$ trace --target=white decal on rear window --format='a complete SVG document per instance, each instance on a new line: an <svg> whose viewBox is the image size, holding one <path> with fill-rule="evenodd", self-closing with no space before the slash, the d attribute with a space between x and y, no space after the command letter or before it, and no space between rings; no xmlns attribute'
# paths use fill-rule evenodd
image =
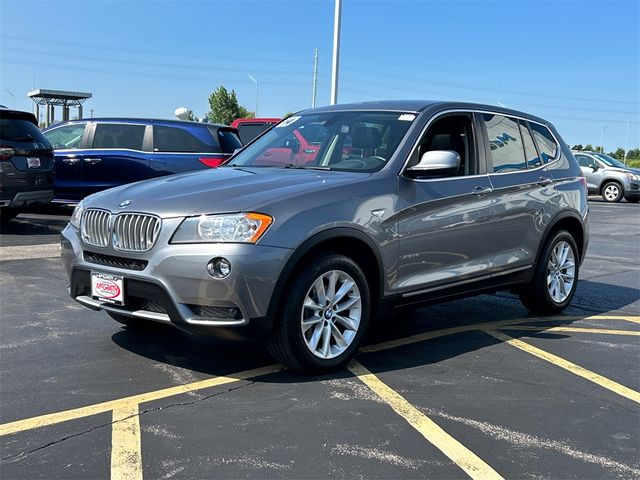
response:
<svg viewBox="0 0 640 480"><path fill-rule="evenodd" d="M279 123L276 127L277 128L287 127L288 126L294 123L302 117L299 116L292 116L288 118Z"/></svg>

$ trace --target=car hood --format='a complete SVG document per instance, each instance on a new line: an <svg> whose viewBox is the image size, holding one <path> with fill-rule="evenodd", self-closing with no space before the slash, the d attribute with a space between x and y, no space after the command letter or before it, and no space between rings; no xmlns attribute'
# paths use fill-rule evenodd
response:
<svg viewBox="0 0 640 480"><path fill-rule="evenodd" d="M238 168L224 167L216 169L178 174L116 187L85 198L85 207L90 208L101 208L116 212L141 212L155 214L163 218L204 214L247 211L258 204L263 208L268 206L269 201L280 200L311 189L315 191L353 182L369 174L302 169L266 168ZM119 206L128 201L129 205Z"/></svg>
<svg viewBox="0 0 640 480"><path fill-rule="evenodd" d="M632 168L628 168L610 167L606 167L606 170L610 172L627 173L629 173L640 174L640 169Z"/></svg>

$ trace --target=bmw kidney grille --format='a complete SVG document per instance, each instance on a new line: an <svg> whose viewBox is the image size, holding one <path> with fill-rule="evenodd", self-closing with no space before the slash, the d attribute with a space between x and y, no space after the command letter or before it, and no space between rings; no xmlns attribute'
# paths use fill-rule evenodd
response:
<svg viewBox="0 0 640 480"><path fill-rule="evenodd" d="M111 238L116 250L136 252L142 252L150 250L154 245L159 235L161 227L161 220L157 216L134 213L124 213L113 215L107 211L96 209L88 209L83 216L81 229L82 239L86 244L98 247L107 247Z"/></svg>

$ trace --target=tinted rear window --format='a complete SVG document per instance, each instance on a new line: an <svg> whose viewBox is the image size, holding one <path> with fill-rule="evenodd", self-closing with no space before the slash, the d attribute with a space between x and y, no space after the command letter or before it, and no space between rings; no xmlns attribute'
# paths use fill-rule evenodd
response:
<svg viewBox="0 0 640 480"><path fill-rule="evenodd" d="M43 143L46 148L50 148L50 144L39 129L32 122L23 119L9 118L2 117L0 120L0 139L4 142L30 142Z"/></svg>
<svg viewBox="0 0 640 480"><path fill-rule="evenodd" d="M239 138L237 134L233 131L220 129L218 131L218 135L221 147L224 153L233 153L237 149L242 148L242 143Z"/></svg>
<svg viewBox="0 0 640 480"><path fill-rule="evenodd" d="M486 128L490 146L490 153L493 166L493 171L502 173L525 170L524 153L520 132L517 121L505 116L490 114L483 114L483 118Z"/></svg>
<svg viewBox="0 0 640 480"><path fill-rule="evenodd" d="M543 162L546 163L551 159L555 158L557 152L558 146L553 136L547 127L534 123L530 123L532 131L542 158Z"/></svg>
<svg viewBox="0 0 640 480"><path fill-rule="evenodd" d="M108 148L123 149L142 150L143 141L145 129L144 125L105 123L98 123L95 130L95 134L93 142L93 148Z"/></svg>
<svg viewBox="0 0 640 480"><path fill-rule="evenodd" d="M210 131L204 126L197 125L188 127L174 126L154 125L154 151L164 152L203 153L220 153L220 147Z"/></svg>
<svg viewBox="0 0 640 480"><path fill-rule="evenodd" d="M241 140L243 144L246 144L273 126L273 124L269 123L246 123L238 126L238 133Z"/></svg>

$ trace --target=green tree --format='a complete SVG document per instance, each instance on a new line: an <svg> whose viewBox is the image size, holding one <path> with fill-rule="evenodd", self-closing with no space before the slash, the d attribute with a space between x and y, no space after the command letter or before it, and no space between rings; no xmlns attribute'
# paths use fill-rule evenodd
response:
<svg viewBox="0 0 640 480"><path fill-rule="evenodd" d="M592 145L591 144L587 144L584 148L585 151L594 151L594 149Z"/></svg>
<svg viewBox="0 0 640 480"><path fill-rule="evenodd" d="M180 113L176 114L176 117L181 120L198 122L199 118L195 115L193 111L189 109L185 110L187 111L181 111Z"/></svg>
<svg viewBox="0 0 640 480"><path fill-rule="evenodd" d="M634 149L632 149L628 150L627 154L627 158L640 158L640 149L636 148Z"/></svg>
<svg viewBox="0 0 640 480"><path fill-rule="evenodd" d="M613 152L612 156L617 159L621 160L624 158L625 152L624 148L620 147L618 148L617 148L615 152Z"/></svg>
<svg viewBox="0 0 640 480"><path fill-rule="evenodd" d="M239 118L254 117L255 113L248 110L239 104L237 98L235 90L228 91L224 86L219 86L215 91L211 93L208 99L210 109L206 116L209 121L213 123L218 123L230 125L235 119Z"/></svg>
<svg viewBox="0 0 640 480"><path fill-rule="evenodd" d="M583 149L583 145L581 144L577 144L572 147L572 150L578 151L582 151Z"/></svg>

